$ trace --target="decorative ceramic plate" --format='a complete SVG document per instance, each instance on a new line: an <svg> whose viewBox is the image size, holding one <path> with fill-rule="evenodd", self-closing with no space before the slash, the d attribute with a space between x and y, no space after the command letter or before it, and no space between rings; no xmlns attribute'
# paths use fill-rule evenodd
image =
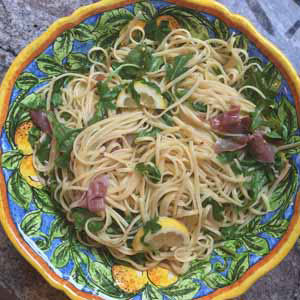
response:
<svg viewBox="0 0 300 300"><path fill-rule="evenodd" d="M28 140L28 133L32 125L28 112L24 111L20 104L24 98L48 82L51 77L60 75L67 71L77 72L87 60L87 51L95 45L108 45L117 38L121 29L139 12L146 22L152 18L165 15L174 17L182 26L187 28L202 38L213 36L226 39L233 34L238 36L237 43L249 52L250 56L261 63L268 78L268 84L277 95L278 109L288 142L295 142L300 140L297 135L299 110L300 82L293 68L283 55L257 32L251 24L242 17L232 14L222 6L213 1L197 0L136 2L128 0L122 1L106 0L80 9L71 16L58 21L43 35L22 51L9 70L3 82L0 93L0 125L2 129L0 141L2 154L0 217L7 234L21 254L40 272L51 285L66 292L73 299L173 299L211 299L218 300L232 298L241 294L254 283L257 279L279 263L292 247L300 231L300 198L295 196L298 188L300 162L295 149L287 153L293 164L288 176L276 191L271 200L272 213L260 218L256 218L246 226L240 229L234 227L228 228L224 233L227 239L222 249L215 250L208 261L194 261L186 275L177 277L165 270L158 267L147 272L139 272L129 267L117 264L108 253L84 246L76 240L73 227L65 219L63 211L51 200L46 190L38 180L32 164L32 149Z"/></svg>

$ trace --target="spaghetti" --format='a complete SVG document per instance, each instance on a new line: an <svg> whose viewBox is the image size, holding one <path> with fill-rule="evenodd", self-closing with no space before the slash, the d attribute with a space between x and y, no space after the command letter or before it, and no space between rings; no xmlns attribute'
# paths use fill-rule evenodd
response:
<svg viewBox="0 0 300 300"><path fill-rule="evenodd" d="M261 69L260 65L248 62L250 57L246 51L234 46L234 35L227 41L216 39L201 40L193 37L190 32L182 28L172 30L160 41L149 39L143 27L131 21L113 46L107 49L97 47L90 50L89 57L91 64L89 71L83 74L67 73L54 79L39 91L47 103L48 119L52 128L52 134L48 159L42 161L37 153L48 136L44 132L35 145L34 164L46 186L55 183L54 198L62 205L70 222L82 222L78 237L84 243L95 246L105 246L113 256L129 263L143 271L161 263L177 273L184 273L193 259L207 259L214 248L222 244L222 228L234 225L244 226L256 216L268 212L268 201L269 195L283 179L290 166L284 159L280 168L260 154L256 158L256 163L267 164L274 171L274 178L269 181L254 195L249 184L254 177L251 167L245 173L243 163L251 155L247 151L256 140L263 139L261 143L269 148L262 150L273 155L272 148L259 133L253 131L243 125L257 108L255 103L243 95L244 90L251 89L263 98L264 94L257 87L245 84L245 77L249 70ZM52 101L56 85L61 79L65 82L60 91L61 104L53 108ZM224 153L235 154L230 163L219 159ZM263 131L268 132L269 128L264 127ZM142 261L137 258L142 254Z"/></svg>

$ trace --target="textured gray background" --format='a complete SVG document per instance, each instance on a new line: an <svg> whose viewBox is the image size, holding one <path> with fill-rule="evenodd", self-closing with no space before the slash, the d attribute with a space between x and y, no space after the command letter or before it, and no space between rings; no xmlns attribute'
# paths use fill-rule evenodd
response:
<svg viewBox="0 0 300 300"><path fill-rule="evenodd" d="M96 2L98 0L71 0L67 1L55 0L0 0L0 81L12 61L22 48L39 35L54 21L60 17L70 15L77 7ZM289 58L300 74L300 0L219 0L233 11L247 17L255 24L257 29L279 47ZM0 225L0 300L66 300L67 298L64 294L50 287L40 275L19 255L5 235ZM299 247L295 247L280 265L256 283L241 299L246 300L300 300L300 254Z"/></svg>

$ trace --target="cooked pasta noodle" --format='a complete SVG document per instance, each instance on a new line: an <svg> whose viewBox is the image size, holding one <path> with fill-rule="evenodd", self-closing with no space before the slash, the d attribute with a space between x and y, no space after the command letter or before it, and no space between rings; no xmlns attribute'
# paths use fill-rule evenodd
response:
<svg viewBox="0 0 300 300"><path fill-rule="evenodd" d="M65 78L68 82L61 89L62 103L53 110L58 122L67 128L81 131L74 140L68 168L57 167L55 161L60 155L57 150L57 141L52 139L49 159L44 162L40 162L35 148L34 165L46 183L50 184L53 177L56 184L54 197L66 211L69 221L74 222L73 208L80 207L94 179L107 176L109 183L105 199L105 207L88 219L84 226L85 237L78 234L83 243L92 245L105 246L113 256L131 264L137 269L146 270L158 264L162 264L177 273L184 273L193 259L207 259L215 247L221 244L222 236L220 229L233 225L245 225L257 215L266 213L268 209L267 199L290 168L288 163L277 173L277 180L263 188L253 203L245 184L251 179L243 174L236 174L231 165L220 162L214 146L219 137L228 137L237 135L224 132L220 133L213 130L209 120L238 105L242 117L255 111L256 105L244 97L242 92L246 89L254 90L263 97L263 93L255 86L243 85L245 73L253 67L260 68L256 63L248 64L249 57L247 52L234 46L235 36L230 37L228 41L216 39L201 40L193 37L185 28L174 29L160 42L148 39L143 28L131 22L111 48L106 49L99 47L92 48L88 55L91 65L89 72L84 74L68 73L55 78L39 91L47 100L47 111L51 110L51 100L56 82ZM98 83L106 80L109 89L124 87L129 101L134 102L126 87L132 80L122 78L120 71L129 68L133 69L140 67L126 60L131 51L140 45L152 50L152 57L161 59L161 64L157 70L144 72L141 79L156 85L162 96L168 93L173 96L173 101L166 108L155 109L157 98L141 93L141 100L152 105L123 105L106 111L104 118L91 122L96 114L99 101ZM158 217L167 217L179 221L189 230L188 242L181 245L154 250L145 248L143 264L135 259L139 252L131 245L141 226ZM178 57L191 55L179 76L170 79L167 75L167 67ZM138 172L136 166L141 163L154 165L161 175L156 181ZM222 218L215 218L215 202L222 210ZM91 230L89 225L99 222L103 226L98 230ZM164 116L172 116L172 126L165 121ZM194 110L192 105L206 107L203 111ZM155 130L156 134L142 134ZM234 161L239 168L239 159ZM39 140L45 139L46 133ZM99 55L104 59L98 60Z"/></svg>

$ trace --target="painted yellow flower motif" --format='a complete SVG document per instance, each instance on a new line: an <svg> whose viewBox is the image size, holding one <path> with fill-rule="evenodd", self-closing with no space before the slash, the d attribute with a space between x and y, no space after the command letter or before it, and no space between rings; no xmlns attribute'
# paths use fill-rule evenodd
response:
<svg viewBox="0 0 300 300"><path fill-rule="evenodd" d="M114 265L112 268L113 277L117 285L124 291L130 293L136 293L143 289L147 283L151 283L159 288L163 287L167 287L175 283L178 279L178 277L168 270L159 266L152 269L146 272L137 271L134 268L122 265Z"/></svg>
<svg viewBox="0 0 300 300"><path fill-rule="evenodd" d="M33 156L31 155L27 156L24 156L21 161L20 164L20 173L25 180L30 186L40 189L43 187L39 180L37 176L37 173L33 165Z"/></svg>
<svg viewBox="0 0 300 300"><path fill-rule="evenodd" d="M156 267L146 272L148 273L148 277L151 282L152 283L158 287L163 288L167 287L175 283L178 279L178 277L170 271L164 268L160 267Z"/></svg>
<svg viewBox="0 0 300 300"><path fill-rule="evenodd" d="M31 155L33 152L33 150L30 143L29 142L28 138L30 129L32 128L33 124L31 121L25 121L27 122L23 122L16 130L14 140L17 147L24 155Z"/></svg>
<svg viewBox="0 0 300 300"><path fill-rule="evenodd" d="M112 274L115 281L118 286L124 291L128 293L135 293L142 289L147 283L148 281L146 272L144 272L138 271L133 268L122 265L114 265L112 268Z"/></svg>

